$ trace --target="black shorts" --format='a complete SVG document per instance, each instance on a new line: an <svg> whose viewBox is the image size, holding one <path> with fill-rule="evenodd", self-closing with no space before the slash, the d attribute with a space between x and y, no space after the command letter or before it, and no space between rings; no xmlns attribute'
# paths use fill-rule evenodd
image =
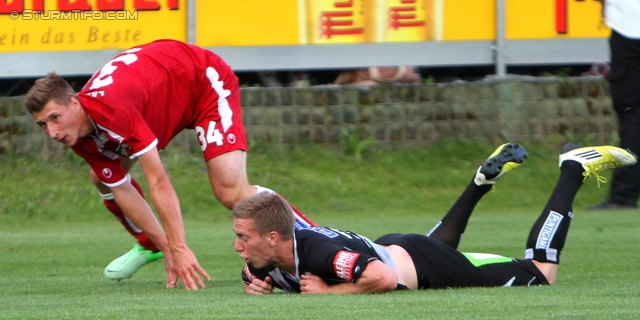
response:
<svg viewBox="0 0 640 320"><path fill-rule="evenodd" d="M381 245L397 245L405 249L412 258L417 272L419 289L437 288L513 286L548 285L548 281L531 260L523 260L488 254L462 253L437 241L420 234L387 234L374 241Z"/></svg>

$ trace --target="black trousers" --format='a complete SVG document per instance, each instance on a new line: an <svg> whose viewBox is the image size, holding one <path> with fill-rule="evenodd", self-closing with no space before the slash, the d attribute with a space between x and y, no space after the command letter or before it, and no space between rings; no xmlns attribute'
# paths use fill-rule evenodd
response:
<svg viewBox="0 0 640 320"><path fill-rule="evenodd" d="M637 155L640 155L640 39L629 39L613 30L609 41L611 53L611 70L608 77L613 105L618 118L618 131L620 139L620 147L629 149ZM610 194L608 201L624 205L636 206L640 191L640 165L636 165L620 168L614 171Z"/></svg>

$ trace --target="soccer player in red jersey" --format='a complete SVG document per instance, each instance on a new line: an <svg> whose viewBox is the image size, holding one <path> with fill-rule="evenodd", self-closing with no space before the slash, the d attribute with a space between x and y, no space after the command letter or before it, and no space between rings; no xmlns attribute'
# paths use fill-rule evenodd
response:
<svg viewBox="0 0 640 320"><path fill-rule="evenodd" d="M105 277L112 279L127 279L146 263L165 257L168 289L175 287L179 277L186 289L195 290L205 285L201 278L210 279L186 243L182 218L178 198L158 154L183 129L194 129L200 143L213 193L224 206L231 209L243 199L263 191L275 193L266 188L249 184L246 172L246 159L247 145L241 115L240 91L237 77L228 65L217 55L196 46L172 40L161 40L129 49L114 57L95 73L82 90L77 95L67 82L54 73L37 80L26 96L25 105L43 131L51 137L69 147L91 166L91 177L107 207L139 242L131 251L106 266ZM135 162L140 162L142 171L148 183L151 200L162 222L162 228L151 210L138 183L128 173ZM298 223L304 226L315 225L298 211Z"/></svg>

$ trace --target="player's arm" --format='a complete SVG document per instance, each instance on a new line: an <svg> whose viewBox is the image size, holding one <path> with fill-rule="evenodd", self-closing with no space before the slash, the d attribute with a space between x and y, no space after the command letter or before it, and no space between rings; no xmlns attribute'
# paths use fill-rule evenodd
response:
<svg viewBox="0 0 640 320"><path fill-rule="evenodd" d="M165 253L165 266L167 274L167 285L171 279L176 278L174 269L173 260L167 239L163 230L145 199L140 195L130 182L126 182L116 187L111 187L111 192L113 193L115 201L129 219L149 237L159 249Z"/></svg>
<svg viewBox="0 0 640 320"><path fill-rule="evenodd" d="M174 262L174 267L178 277L182 279L183 284L186 289L192 289L196 290L199 286L204 288L205 286L199 275L204 276L207 280L211 280L209 276L200 266L194 254L187 246L185 237L184 228L181 212L177 195L172 185L160 159L157 148L155 147L138 157L143 172L148 182L151 199L162 222L168 243ZM177 280L174 276L171 280L168 275L167 287L175 287Z"/></svg>
<svg viewBox="0 0 640 320"><path fill-rule="evenodd" d="M137 191L130 182L126 182L116 187L112 187L111 190L113 192L115 200L119 207L125 212L127 216L137 227L141 228L150 239L157 245L159 249L165 252L170 248L162 228L145 199Z"/></svg>
<svg viewBox="0 0 640 320"><path fill-rule="evenodd" d="M395 290L397 286L398 280L396 272L390 267L379 260L370 260L365 269L360 276L355 282L346 282L332 285L328 285L323 279L316 275L302 275L300 283L302 294L346 294L369 293L380 293Z"/></svg>
<svg viewBox="0 0 640 320"><path fill-rule="evenodd" d="M168 251L169 247L165 234L156 217L146 201L126 177L128 170L135 164L135 160L130 161L126 158L122 159L112 159L105 156L99 152L93 152L89 151L84 143L79 142L72 148L74 152L83 158L91 167L97 179L101 179L103 170L112 174L114 179L107 182L103 181L97 188L103 193L113 193L116 202L126 215L137 227L141 228L150 239L155 243L158 248L164 252Z"/></svg>

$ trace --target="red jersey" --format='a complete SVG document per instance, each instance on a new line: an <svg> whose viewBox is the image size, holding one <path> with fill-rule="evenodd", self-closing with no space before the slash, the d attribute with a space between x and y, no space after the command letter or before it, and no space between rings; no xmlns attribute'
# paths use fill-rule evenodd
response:
<svg viewBox="0 0 640 320"><path fill-rule="evenodd" d="M156 147L162 150L179 132L187 128L196 130L206 160L223 153L238 149L246 150L246 141L241 119L238 79L228 65L219 57L211 52L195 46L172 40L161 40L130 49L118 55L108 62L95 74L78 94L81 104L95 126L95 132L79 140L71 149L86 160L104 184L112 188L126 182L126 173L120 164L119 156L126 156L133 159Z"/></svg>

